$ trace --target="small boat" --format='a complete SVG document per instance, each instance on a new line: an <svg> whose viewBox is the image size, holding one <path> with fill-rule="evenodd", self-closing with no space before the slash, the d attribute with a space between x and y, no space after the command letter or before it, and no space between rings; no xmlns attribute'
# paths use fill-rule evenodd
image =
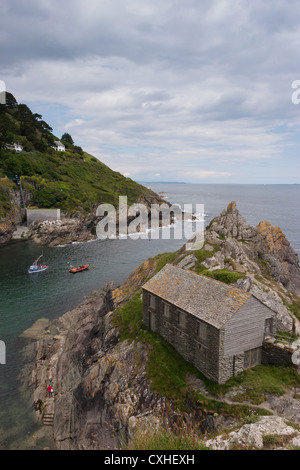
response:
<svg viewBox="0 0 300 470"><path fill-rule="evenodd" d="M40 255L36 261L32 264L28 270L28 273L33 274L31 273L36 273L46 271L48 268L48 266L43 264L38 264L40 259L44 256L42 255Z"/></svg>
<svg viewBox="0 0 300 470"><path fill-rule="evenodd" d="M74 273L75 273L86 270L87 268L88 270L89 264L85 265L83 265L78 267L69 269L69 272Z"/></svg>

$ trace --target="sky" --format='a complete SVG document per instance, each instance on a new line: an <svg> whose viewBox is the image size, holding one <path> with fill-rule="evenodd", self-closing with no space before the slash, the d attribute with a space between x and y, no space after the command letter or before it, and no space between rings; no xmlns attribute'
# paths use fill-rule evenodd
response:
<svg viewBox="0 0 300 470"><path fill-rule="evenodd" d="M299 151L300 147L300 1L294 0L148 0L0 0L0 83L21 103L27 104L33 112L41 114L59 139L65 131L70 133L75 143L113 169L135 180L148 182L173 181L192 183L238 183L289 184L300 183Z"/></svg>

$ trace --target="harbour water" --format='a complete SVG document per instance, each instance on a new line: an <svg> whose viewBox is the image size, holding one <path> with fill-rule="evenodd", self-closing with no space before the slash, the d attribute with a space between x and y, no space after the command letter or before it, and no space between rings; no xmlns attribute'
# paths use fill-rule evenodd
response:
<svg viewBox="0 0 300 470"><path fill-rule="evenodd" d="M23 344L20 334L40 318L51 319L57 318L80 303L91 291L100 289L104 284L113 280L116 287L122 284L131 271L140 265L143 261L160 253L174 251L183 245L186 239L160 239L122 239L89 242L57 247L41 247L31 241L11 243L0 248L0 339L6 344L6 364L0 365L0 449L26 448L26 437L36 426L32 418L32 411L29 404L25 402L19 388L18 376L25 360L20 353ZM300 251L300 185L204 185L153 183L143 183L157 192L164 192L168 202L179 204L184 210L184 205L192 204L195 209L197 204L204 204L205 226L234 199L240 212L250 224L256 226L260 220L268 220L271 224L280 226L295 250ZM33 260L41 254L42 249L45 261L50 266L46 272L35 275L28 275L27 270ZM68 268L75 265L90 264L89 270L75 275L69 273Z"/></svg>

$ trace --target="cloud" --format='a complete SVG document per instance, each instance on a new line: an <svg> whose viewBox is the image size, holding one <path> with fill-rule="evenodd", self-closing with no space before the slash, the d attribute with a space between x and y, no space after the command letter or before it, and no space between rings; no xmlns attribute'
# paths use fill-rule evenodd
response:
<svg viewBox="0 0 300 470"><path fill-rule="evenodd" d="M299 79L298 65L300 6L296 0L287 3L279 0L271 5L261 1L207 0L167 0L163 2L140 0L109 0L83 2L78 0L39 0L1 0L0 11L1 78L18 100L26 103L42 115L58 135L70 131L75 142L113 168L138 179L152 178L159 173L162 180L177 179L226 181L255 182L259 173L270 183L277 175L279 165L285 162L284 182L294 181L293 156L298 145L299 108L291 102L292 82ZM243 174L243 168L247 167L247 175Z"/></svg>

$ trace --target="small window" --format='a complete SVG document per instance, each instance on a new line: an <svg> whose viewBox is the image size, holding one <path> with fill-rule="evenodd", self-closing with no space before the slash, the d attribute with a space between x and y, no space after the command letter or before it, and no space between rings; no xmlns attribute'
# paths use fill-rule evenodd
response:
<svg viewBox="0 0 300 470"><path fill-rule="evenodd" d="M163 315L168 318L169 318L170 312L170 305L164 302L163 303Z"/></svg>
<svg viewBox="0 0 300 470"><path fill-rule="evenodd" d="M183 311L179 310L177 310L177 321L178 325L184 326L185 324L185 313Z"/></svg>
<svg viewBox="0 0 300 470"><path fill-rule="evenodd" d="M154 310L155 306L155 297L153 295L149 294L149 304L150 308L153 308Z"/></svg>
<svg viewBox="0 0 300 470"><path fill-rule="evenodd" d="M205 340L207 336L207 325L205 323L201 322L197 322L197 335L201 340Z"/></svg>

